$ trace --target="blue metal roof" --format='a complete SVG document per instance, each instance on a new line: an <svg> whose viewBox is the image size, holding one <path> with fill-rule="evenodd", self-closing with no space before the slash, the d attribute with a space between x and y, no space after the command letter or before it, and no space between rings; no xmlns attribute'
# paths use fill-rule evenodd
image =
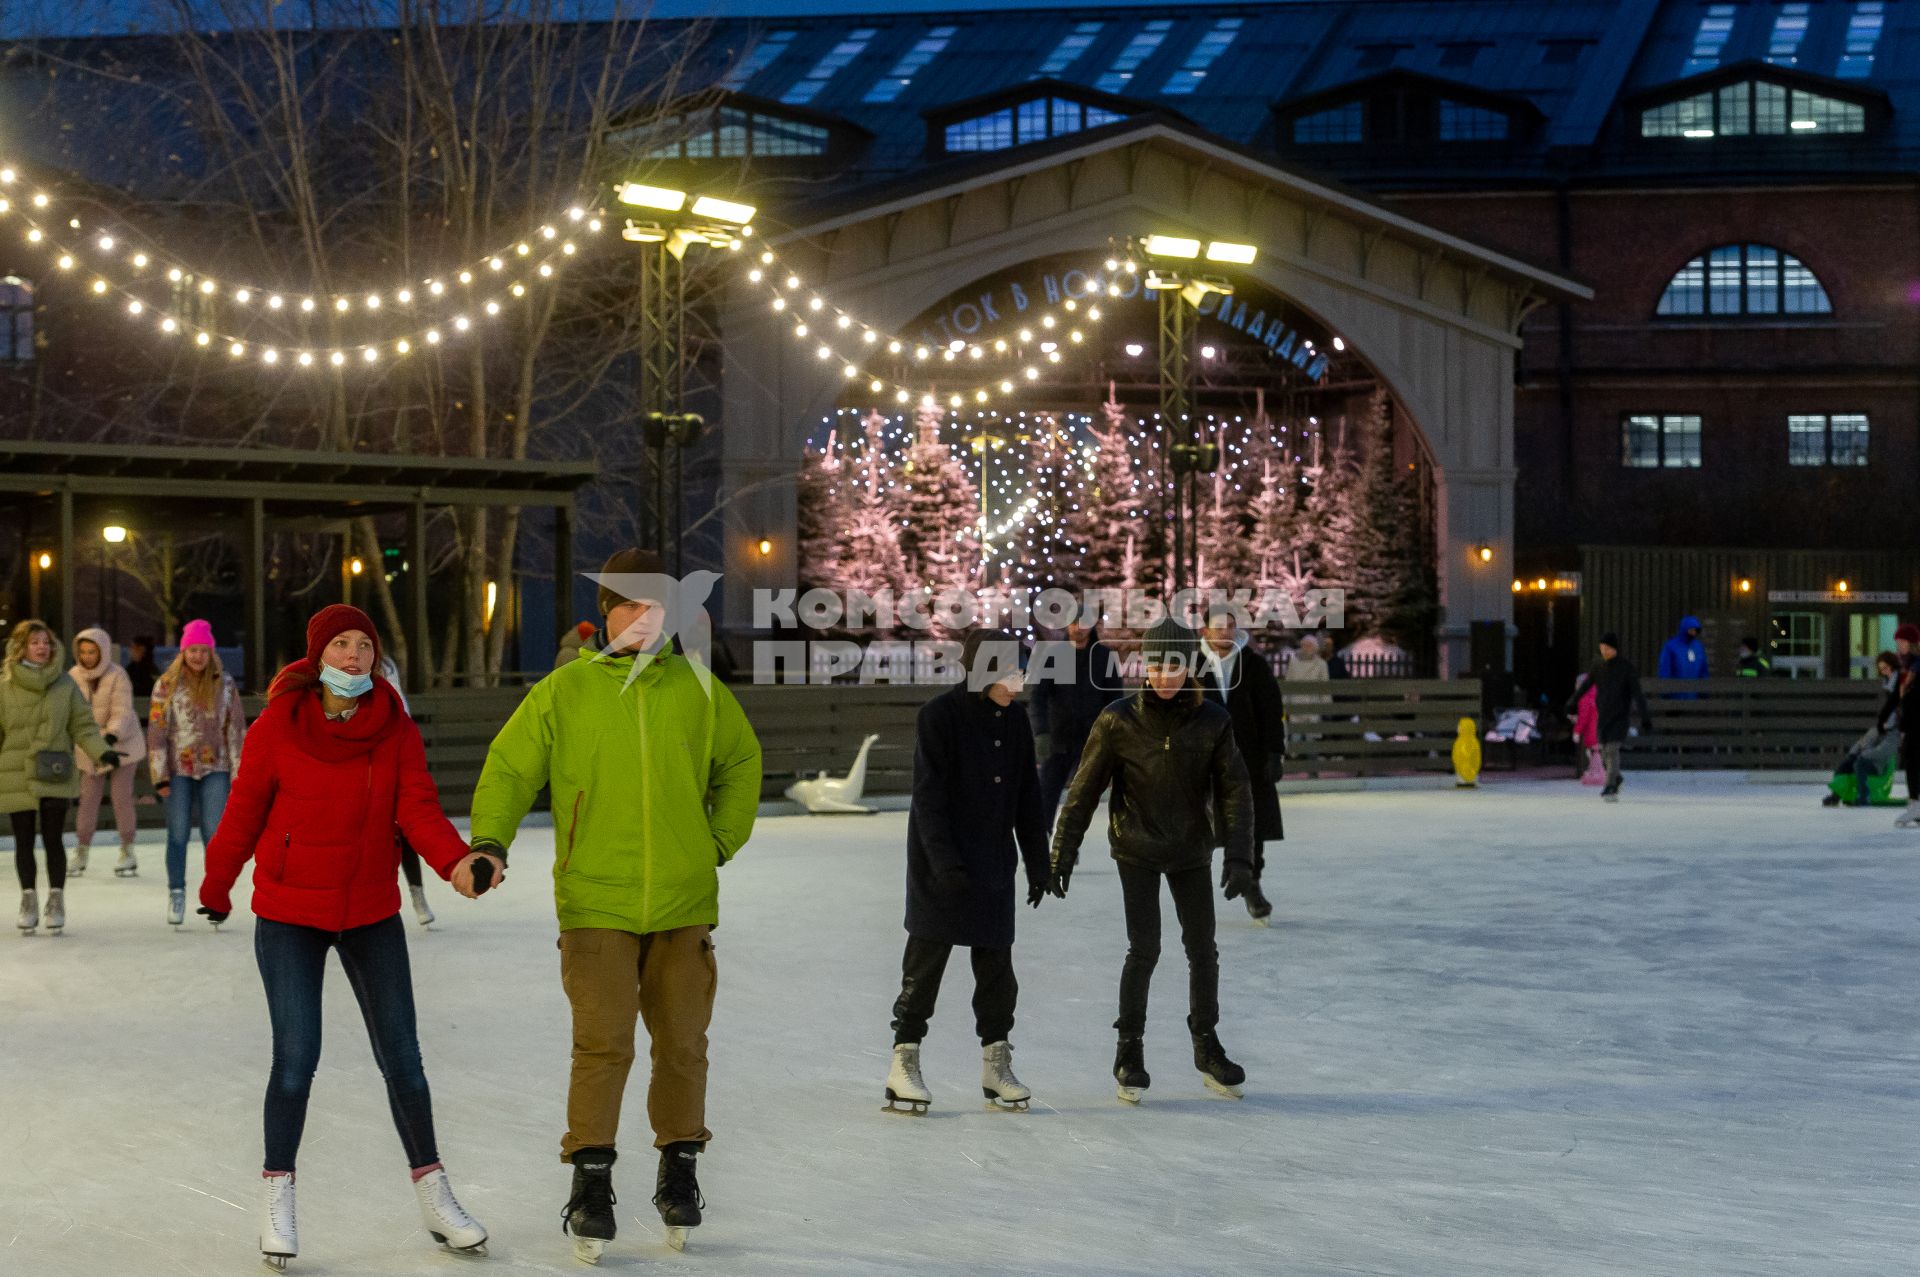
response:
<svg viewBox="0 0 1920 1277"><path fill-rule="evenodd" d="M776 103L818 67L807 108L856 123L873 135L872 144L841 180L850 184L912 172L928 164L926 110L1021 84L1035 77L1062 40L1094 24L1086 47L1055 75L1077 85L1094 86L1150 22L1171 23L1120 90L1146 109L1167 108L1237 145L1278 150L1291 163L1330 167L1364 184L1375 161L1362 146L1292 148L1276 143L1273 106L1401 70L1527 101L1546 122L1529 137L1463 158L1433 154L1393 159L1392 173L1409 182L1440 174L1465 182L1487 172L1558 179L1573 169L1594 175L1684 164L1622 143L1621 101L1685 77L1709 0L1270 0L1266 3L929 11L653 22L663 39L699 40L688 90L719 83L734 66L750 72L734 87ZM1775 167L1911 170L1920 151L1920 3L1888 0L1869 75L1853 82L1887 93L1893 108L1890 135L1822 155L1818 147L1779 152ZM105 153L124 152L111 127L116 110L93 98L123 99L142 90L122 85L83 87L84 76L37 77L16 57L0 73L0 102L13 120L57 114L68 135L60 144L91 177ZM1849 27L1870 0L1812 0L1793 66L1801 72L1833 77L1846 52ZM1732 3L1733 21L1717 54L1722 65L1767 57L1783 3ZM178 57L167 37L62 41L63 57L165 65ZM1241 24L1187 92L1169 93L1166 86L1223 17ZM866 101L877 83L935 31L949 28L944 45L919 61L891 101ZM772 33L790 33L773 57L764 42ZM107 168L151 162L121 154ZM580 0L584 14L602 0ZM56 102L32 110L46 93Z"/></svg>

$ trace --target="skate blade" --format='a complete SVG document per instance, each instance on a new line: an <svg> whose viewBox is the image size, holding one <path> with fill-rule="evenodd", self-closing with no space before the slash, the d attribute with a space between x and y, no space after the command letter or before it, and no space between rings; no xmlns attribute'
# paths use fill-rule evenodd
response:
<svg viewBox="0 0 1920 1277"><path fill-rule="evenodd" d="M486 1237L468 1246L456 1246L444 1235L436 1232L429 1235L448 1253L461 1256L485 1257L488 1253Z"/></svg>
<svg viewBox="0 0 1920 1277"><path fill-rule="evenodd" d="M1140 1104L1145 1093L1145 1089L1122 1086L1116 1086L1116 1096L1122 1102L1136 1106Z"/></svg>
<svg viewBox="0 0 1920 1277"><path fill-rule="evenodd" d="M575 1258L587 1264L596 1265L600 1262L607 1244L605 1240L594 1238L582 1238L575 1236L571 1242Z"/></svg>
<svg viewBox="0 0 1920 1277"><path fill-rule="evenodd" d="M985 1109L992 1111L1015 1112L1029 1112L1030 1099L1007 1099L988 1092L986 1096Z"/></svg>
<svg viewBox="0 0 1920 1277"><path fill-rule="evenodd" d="M909 1101L890 1099L883 1106L881 1112L907 1116L927 1116L931 1101Z"/></svg>
<svg viewBox="0 0 1920 1277"><path fill-rule="evenodd" d="M667 1226L666 1231L666 1242L669 1247L676 1251L684 1252L687 1248L689 1228L682 1226Z"/></svg>
<svg viewBox="0 0 1920 1277"><path fill-rule="evenodd" d="M272 1253L262 1255L263 1265L274 1271L284 1273L287 1269L288 1261L296 1256L291 1255Z"/></svg>
<svg viewBox="0 0 1920 1277"><path fill-rule="evenodd" d="M1226 1098L1239 1099L1244 1099L1244 1090L1242 1086L1232 1086L1222 1083L1210 1076L1203 1074L1203 1083L1210 1090Z"/></svg>

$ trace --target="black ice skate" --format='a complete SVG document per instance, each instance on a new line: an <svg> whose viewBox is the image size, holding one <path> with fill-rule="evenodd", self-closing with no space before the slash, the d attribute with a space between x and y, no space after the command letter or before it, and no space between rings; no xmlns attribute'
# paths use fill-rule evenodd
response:
<svg viewBox="0 0 1920 1277"><path fill-rule="evenodd" d="M1114 1070L1118 1098L1125 1102L1137 1104L1150 1084L1150 1077L1144 1066L1143 1039L1138 1036L1121 1036L1118 1041Z"/></svg>
<svg viewBox="0 0 1920 1277"><path fill-rule="evenodd" d="M1619 790L1620 786L1616 783L1609 783L1602 791L1601 796L1604 802L1612 803L1618 801Z"/></svg>
<svg viewBox="0 0 1920 1277"><path fill-rule="evenodd" d="M1195 1067L1203 1073L1203 1079L1208 1088L1220 1094L1237 1099L1243 1096L1242 1086L1246 1078L1245 1070L1228 1058L1215 1032L1209 1031L1192 1034Z"/></svg>
<svg viewBox="0 0 1920 1277"><path fill-rule="evenodd" d="M667 1243L676 1250L685 1250L688 1230L701 1224L704 1200L700 1193L696 1173L696 1161L702 1146L694 1142L674 1142L662 1148L653 1201L667 1230Z"/></svg>
<svg viewBox="0 0 1920 1277"><path fill-rule="evenodd" d="M563 1233L572 1233L574 1255L584 1263L598 1264L606 1245L616 1236L615 1197L611 1181L611 1167L618 1154L609 1148L586 1148L574 1153L572 1195L563 1210Z"/></svg>
<svg viewBox="0 0 1920 1277"><path fill-rule="evenodd" d="M1256 878L1245 894L1245 902L1250 918L1262 926L1269 926L1272 906L1263 893L1258 879Z"/></svg>

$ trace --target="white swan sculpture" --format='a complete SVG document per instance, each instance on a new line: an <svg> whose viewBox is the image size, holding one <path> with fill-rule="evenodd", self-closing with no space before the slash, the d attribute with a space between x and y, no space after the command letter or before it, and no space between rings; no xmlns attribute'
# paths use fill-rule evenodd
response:
<svg viewBox="0 0 1920 1277"><path fill-rule="evenodd" d="M835 777L823 771L795 782L786 789L784 796L802 805L809 814L874 814L878 809L859 803L864 787L868 755L872 745L880 739L877 733L866 737L849 772L843 777Z"/></svg>

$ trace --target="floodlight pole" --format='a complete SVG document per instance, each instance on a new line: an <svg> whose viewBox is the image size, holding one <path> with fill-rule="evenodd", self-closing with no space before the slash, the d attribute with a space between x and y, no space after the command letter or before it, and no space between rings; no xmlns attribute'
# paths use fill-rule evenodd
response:
<svg viewBox="0 0 1920 1277"><path fill-rule="evenodd" d="M1165 439L1163 451L1171 476L1174 593L1196 586L1198 552L1197 527L1197 481L1191 461L1196 441L1189 358L1190 314L1180 288L1157 289L1160 412Z"/></svg>
<svg viewBox="0 0 1920 1277"><path fill-rule="evenodd" d="M684 264L664 240L643 246L640 274L639 403L645 449L641 485L642 509L639 524L641 539L652 548L665 551L670 527L667 492L666 433L653 424L682 413L684 404L685 283Z"/></svg>

